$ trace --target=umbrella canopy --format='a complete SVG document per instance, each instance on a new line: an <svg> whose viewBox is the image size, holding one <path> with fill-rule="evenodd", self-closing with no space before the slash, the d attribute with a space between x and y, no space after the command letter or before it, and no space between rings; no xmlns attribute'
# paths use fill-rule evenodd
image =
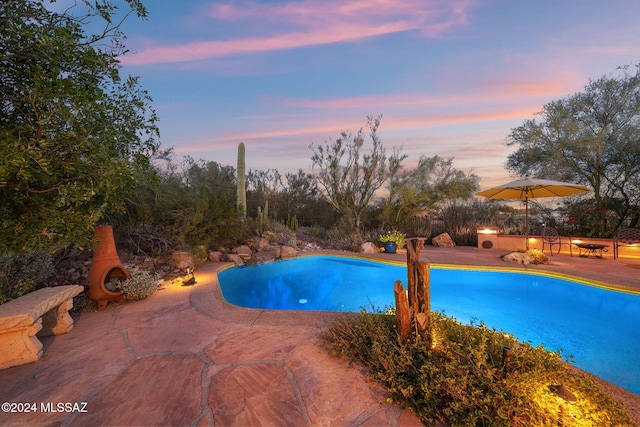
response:
<svg viewBox="0 0 640 427"><path fill-rule="evenodd" d="M533 198L556 197L564 197L590 191L586 186L575 184L527 177L524 179L514 181L477 193L477 195L493 199L517 199L525 201L525 215L526 245L526 249L529 248L528 207L528 200Z"/></svg>

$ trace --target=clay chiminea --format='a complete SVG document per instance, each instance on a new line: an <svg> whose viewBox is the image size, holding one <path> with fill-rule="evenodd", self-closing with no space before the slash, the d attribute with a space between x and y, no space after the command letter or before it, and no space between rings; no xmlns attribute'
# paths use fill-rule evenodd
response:
<svg viewBox="0 0 640 427"><path fill-rule="evenodd" d="M125 280L131 277L129 273L121 263L116 248L112 228L111 226L96 226L94 231L97 241L94 245L94 250L93 259L87 279L88 285L87 296L92 300L96 302L98 311L101 311L105 309L109 301L123 302L124 298L123 293L113 289L109 289L104 286L114 279L121 280Z"/></svg>

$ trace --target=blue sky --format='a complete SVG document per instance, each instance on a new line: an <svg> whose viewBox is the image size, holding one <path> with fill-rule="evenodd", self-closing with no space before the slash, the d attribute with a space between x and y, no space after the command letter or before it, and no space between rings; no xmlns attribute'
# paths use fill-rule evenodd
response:
<svg viewBox="0 0 640 427"><path fill-rule="evenodd" d="M282 173L311 168L309 144L320 144L337 138L342 130L356 131L365 125L367 115L384 116L378 133L390 153L392 147L401 147L408 156L406 167L416 163L420 155L453 157L456 168L479 175L483 189L511 180L503 167L510 150L505 144L511 129L534 117L544 104L582 90L589 80L616 72L617 66L640 64L640 0L395 0L254 1L148 0L149 20L130 18L123 27L131 53L121 58L125 74L140 75L142 86L149 91L158 114L163 148L174 147L175 154L235 166L238 142L245 142L248 169L276 168Z"/></svg>

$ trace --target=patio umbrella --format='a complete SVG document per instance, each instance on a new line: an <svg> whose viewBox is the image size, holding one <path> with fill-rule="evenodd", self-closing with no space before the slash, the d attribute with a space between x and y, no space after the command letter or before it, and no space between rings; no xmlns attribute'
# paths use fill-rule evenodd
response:
<svg viewBox="0 0 640 427"><path fill-rule="evenodd" d="M556 181L525 177L525 179L513 181L488 190L477 193L477 195L493 199L515 199L524 200L525 204L525 213L526 249L529 250L528 199L550 197L564 197L590 191L587 187L581 185Z"/></svg>

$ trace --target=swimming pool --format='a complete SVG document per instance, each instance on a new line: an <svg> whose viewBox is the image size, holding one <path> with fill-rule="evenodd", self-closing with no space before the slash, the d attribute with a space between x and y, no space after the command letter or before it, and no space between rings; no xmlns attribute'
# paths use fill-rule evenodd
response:
<svg viewBox="0 0 640 427"><path fill-rule="evenodd" d="M571 356L571 361L577 366L640 395L640 295L614 291L545 275L517 272L431 266L431 308L466 323L476 320L484 322L488 327L511 333L520 339ZM401 280L406 287L406 265L385 263L355 258L332 256L310 256L247 267L235 267L221 271L218 276L223 296L230 303L244 307L280 310L315 310L353 312L394 306L393 286L396 280Z"/></svg>

